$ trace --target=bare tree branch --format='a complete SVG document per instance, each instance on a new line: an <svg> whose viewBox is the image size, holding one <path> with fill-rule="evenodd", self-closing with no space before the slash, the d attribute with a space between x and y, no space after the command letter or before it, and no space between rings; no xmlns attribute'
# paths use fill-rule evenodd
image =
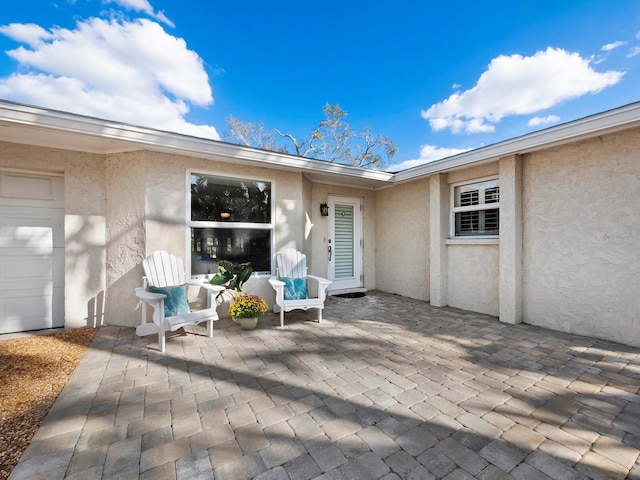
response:
<svg viewBox="0 0 640 480"><path fill-rule="evenodd" d="M304 157L315 158L332 162L368 167L382 168L397 153L397 147L388 137L372 133L369 126L365 126L359 135L354 131L346 120L348 113L340 108L338 104L327 104L323 107L324 117L311 132L309 140L299 139L288 133L283 133L277 129L273 129L277 135L288 140L293 145L293 153L289 150L285 144L278 143L272 134L264 131L264 125L240 121L230 116L226 120L230 130L224 134L224 138L235 143L289 153Z"/></svg>

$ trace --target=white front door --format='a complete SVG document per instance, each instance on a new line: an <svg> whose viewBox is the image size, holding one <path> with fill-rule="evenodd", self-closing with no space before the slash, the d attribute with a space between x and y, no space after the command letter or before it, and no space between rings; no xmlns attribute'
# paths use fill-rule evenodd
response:
<svg viewBox="0 0 640 480"><path fill-rule="evenodd" d="M328 290L332 292L358 289L363 287L362 217L362 199L353 197L329 196L328 200L329 210L329 235L328 239L329 249L329 262L328 275L332 283Z"/></svg>
<svg viewBox="0 0 640 480"><path fill-rule="evenodd" d="M64 209L59 207L61 192L62 178L7 172L0 172L0 333L7 333L60 327L64 326Z"/></svg>

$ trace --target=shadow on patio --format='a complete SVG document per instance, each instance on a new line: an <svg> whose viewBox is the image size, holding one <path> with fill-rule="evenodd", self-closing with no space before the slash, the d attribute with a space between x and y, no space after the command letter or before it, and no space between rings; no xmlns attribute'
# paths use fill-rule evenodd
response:
<svg viewBox="0 0 640 480"><path fill-rule="evenodd" d="M614 343L545 330L525 325L505 325L490 317L449 309L433 308L427 303L377 292L359 299L329 299L323 324L306 321L306 313L287 314L286 328L276 328L275 316L264 317L255 331L244 331L227 320L218 322L213 339L188 334L167 339L167 355L158 353L155 337L137 338L132 328L103 327L10 478L205 478L228 479L383 478L621 478L639 476L640 422L640 350Z"/></svg>

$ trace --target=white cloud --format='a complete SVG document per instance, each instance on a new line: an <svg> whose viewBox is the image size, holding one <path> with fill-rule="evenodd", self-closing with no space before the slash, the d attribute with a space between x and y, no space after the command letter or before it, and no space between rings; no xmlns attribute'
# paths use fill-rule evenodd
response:
<svg viewBox="0 0 640 480"><path fill-rule="evenodd" d="M539 126L545 124L554 123L559 121L560 119L561 118L555 115L549 115L545 117L534 117L529 120L528 125L528 126L532 127Z"/></svg>
<svg viewBox="0 0 640 480"><path fill-rule="evenodd" d="M529 57L519 55L501 56L493 59L474 87L461 93L455 93L445 100L421 112L423 118L429 121L433 130L438 131L448 128L455 133L473 133L494 131L496 123L506 116L521 114L531 114L589 93L596 93L609 86L616 84L626 72L610 71L600 73L593 70L590 65L590 60L582 58L579 54L549 47Z"/></svg>
<svg viewBox="0 0 640 480"><path fill-rule="evenodd" d="M130 10L144 13L155 19L160 21L174 28L174 23L165 16L164 12L155 12L148 0L103 0L103 3L114 3L119 5Z"/></svg>
<svg viewBox="0 0 640 480"><path fill-rule="evenodd" d="M632 47L628 52L626 56L628 58L634 57L640 55L640 47L638 46L634 47Z"/></svg>
<svg viewBox="0 0 640 480"><path fill-rule="evenodd" d="M626 44L626 42L620 41L614 41L616 42L609 43L602 46L601 49L603 51L610 51L614 50L614 49Z"/></svg>
<svg viewBox="0 0 640 480"><path fill-rule="evenodd" d="M439 147L432 145L421 145L420 157L418 159L408 160L391 166L390 171L400 171L423 164L440 159L456 155L470 150L472 149L462 149Z"/></svg>
<svg viewBox="0 0 640 480"><path fill-rule="evenodd" d="M74 30L56 28L46 31L36 25L13 24L0 27L0 32L27 45L5 52L20 64L20 69L8 77L0 78L0 97L25 103L193 135L220 139L214 127L189 123L183 118L189 111L188 104L207 106L213 103L213 96L201 58L188 48L184 40L167 34L159 24L149 20L123 21L92 18L78 23Z"/></svg>
<svg viewBox="0 0 640 480"><path fill-rule="evenodd" d="M0 26L0 33L1 33L13 39L18 42L26 43L30 47L34 48L42 44L43 41L50 39L53 36L43 28L38 25L30 23L26 24L13 23L8 25Z"/></svg>

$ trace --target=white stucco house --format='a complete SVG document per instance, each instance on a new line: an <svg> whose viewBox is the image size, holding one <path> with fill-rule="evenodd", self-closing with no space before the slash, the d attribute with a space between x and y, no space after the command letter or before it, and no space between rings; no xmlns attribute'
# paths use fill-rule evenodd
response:
<svg viewBox="0 0 640 480"><path fill-rule="evenodd" d="M274 271L274 253L290 245L306 252L312 273L333 279L333 292L374 289L495 316L504 322L519 322L640 346L640 103L636 103L396 173L389 173L334 164L8 102L0 100L0 333L47 328L108 324L136 326L140 316L134 290L142 279L141 259L161 248L184 258L189 275L206 275L215 270L217 259L250 260L257 272L246 287L274 302L267 279ZM328 216L321 215L321 204L328 204Z"/></svg>

